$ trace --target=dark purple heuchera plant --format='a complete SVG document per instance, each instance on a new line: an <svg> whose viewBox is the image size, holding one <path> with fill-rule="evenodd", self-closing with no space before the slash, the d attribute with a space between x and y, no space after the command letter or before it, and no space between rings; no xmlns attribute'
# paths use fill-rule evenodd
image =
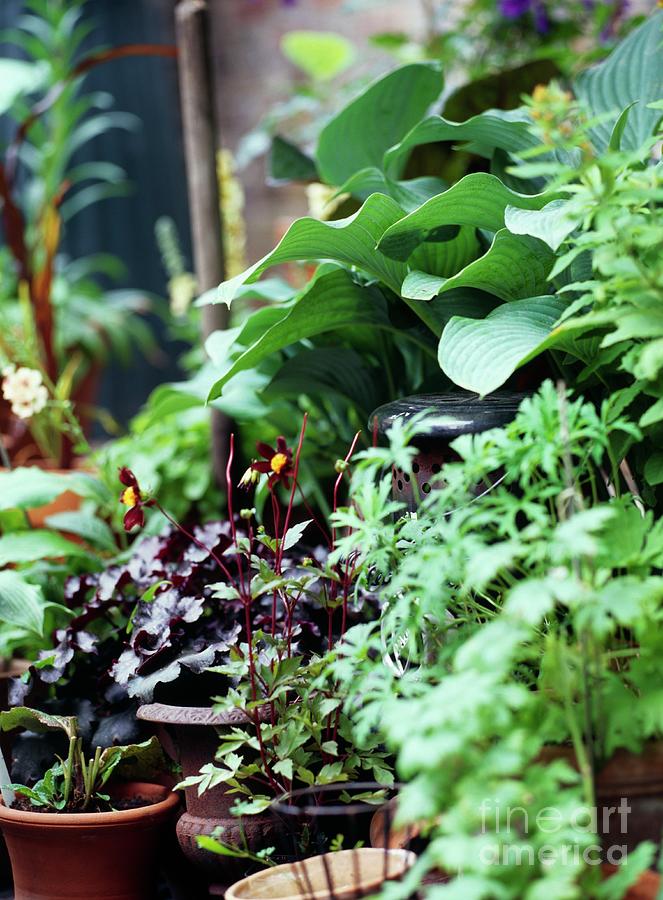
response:
<svg viewBox="0 0 663 900"><path fill-rule="evenodd" d="M55 649L42 653L29 678L15 688L13 702L22 704L34 683L57 684L57 696L66 705L76 697L100 698L97 717L125 722L128 727L137 703L156 698L168 701L208 703L211 692L219 693L219 675L213 676L213 690L200 674L230 660L230 650L243 644L253 648L255 633L283 637L285 654L325 652L363 612L350 602L355 574L347 562L342 571L330 568L327 561L335 537L326 531L304 499L298 478L299 464L306 425L305 418L294 454L282 437L274 448L260 442L257 447L262 459L253 461L240 485L248 488L267 475L274 535L255 523L255 510L243 509L235 515L230 471L233 455L233 440L226 474L229 500L227 520L188 528L174 520L155 498L143 492L131 470L123 467L119 475L123 489L119 499L127 508L123 523L129 532L144 525L144 508L159 508L170 524L162 534L137 540L123 556L103 571L70 577L65 587L65 603L78 611L66 627L57 631ZM356 437L345 461L339 461L333 498L336 508L340 486L356 443ZM305 553L299 546L305 531L314 533L313 524L322 536ZM296 522L295 501L301 499L311 518ZM285 490L285 503L279 501L279 490Z"/></svg>

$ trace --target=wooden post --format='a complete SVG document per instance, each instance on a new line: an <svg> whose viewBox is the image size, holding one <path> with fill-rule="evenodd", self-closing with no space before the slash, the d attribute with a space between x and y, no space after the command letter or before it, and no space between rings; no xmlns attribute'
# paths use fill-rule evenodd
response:
<svg viewBox="0 0 663 900"><path fill-rule="evenodd" d="M210 26L206 0L180 0L175 11L179 81L195 274L200 294L214 287L224 280L224 267L221 214L217 174L216 153L217 146L209 44ZM217 410L211 410L211 451L214 476L219 486L224 486L230 426L228 418ZM202 307L202 337L203 341L214 331L227 328L230 312L224 303Z"/></svg>

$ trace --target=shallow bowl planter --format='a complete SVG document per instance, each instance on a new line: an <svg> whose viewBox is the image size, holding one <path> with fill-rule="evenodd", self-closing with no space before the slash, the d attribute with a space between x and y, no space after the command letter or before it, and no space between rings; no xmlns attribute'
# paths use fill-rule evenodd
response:
<svg viewBox="0 0 663 900"><path fill-rule="evenodd" d="M386 881L400 879L416 860L415 853L403 850L385 850L373 848L361 848L354 850L338 851L271 868L249 876L235 884L225 893L226 900L265 900L270 897L276 900L351 900L375 894Z"/></svg>
<svg viewBox="0 0 663 900"><path fill-rule="evenodd" d="M497 392L482 399L474 394L460 391L453 393L441 393L412 395L381 406L372 413L369 420L369 429L383 439L396 419L406 423L416 415L428 411L437 419L445 419L436 423L427 434L416 437L415 443L419 451L413 461L413 476L395 467L392 471L392 495L394 499L405 503L409 512L416 509L422 496L431 492L435 478L445 463L457 458L449 446L458 437L465 434L475 434L508 424L514 419L520 404L527 394L508 392Z"/></svg>
<svg viewBox="0 0 663 900"><path fill-rule="evenodd" d="M197 836L210 834L218 827L224 828L224 842L241 845L243 835L250 849L255 851L267 846L280 847L283 842L280 824L271 813L267 813L239 818L230 814L230 810L237 798L237 794L230 794L223 784L198 795L197 786L184 790L186 810L178 821L176 829L179 843L184 855L201 873L211 885L211 893L221 896L229 884L246 874L252 867L245 861L215 854L198 846ZM203 765L214 761L219 742L219 730L235 726L245 726L250 722L239 709L219 713L208 707L186 707L160 703L142 705L137 712L137 718L160 726L160 739L163 747L182 767L183 778L197 775Z"/></svg>
<svg viewBox="0 0 663 900"><path fill-rule="evenodd" d="M66 814L25 811L7 808L0 802L0 825L8 847L14 878L15 900L152 900L156 882L157 851L162 833L174 814L179 801L177 795L161 785L134 782L116 786L111 793L115 799L140 798L149 801L149 805L132 809L95 813Z"/></svg>

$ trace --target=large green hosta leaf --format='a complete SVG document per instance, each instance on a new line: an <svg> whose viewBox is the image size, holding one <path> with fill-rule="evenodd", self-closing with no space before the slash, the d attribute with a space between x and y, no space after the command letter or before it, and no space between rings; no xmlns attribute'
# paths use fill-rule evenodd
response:
<svg viewBox="0 0 663 900"><path fill-rule="evenodd" d="M480 252L479 244L476 234L476 229L468 226L464 226L458 229L453 228L453 235L448 240L436 242L426 242L416 249L409 259L409 266L413 268L433 275L448 278L456 274L477 258ZM401 295L405 298L411 296L401 289Z"/></svg>
<svg viewBox="0 0 663 900"><path fill-rule="evenodd" d="M380 403L379 386L384 383L384 373L380 370L368 368L364 359L354 349L340 346L333 346L301 350L283 364L268 386L267 393L271 396L278 393L299 395L303 392L324 397L332 393L348 399L354 406L360 408L363 419Z"/></svg>
<svg viewBox="0 0 663 900"><path fill-rule="evenodd" d="M373 193L382 193L392 197L406 212L411 212L426 201L447 189L448 185L439 178L428 176L423 176L411 179L397 181L387 177L379 168L371 167L358 171L339 188L339 193L348 193L362 200Z"/></svg>
<svg viewBox="0 0 663 900"><path fill-rule="evenodd" d="M492 149L497 148L516 155L523 150L538 145L539 141L528 130L528 119L522 110L505 111L497 110L489 110L463 122L452 122L440 116L431 116L416 124L399 143L391 147L385 154L383 166L386 172L391 173L400 171L404 161L413 149L419 145L443 141L470 141Z"/></svg>
<svg viewBox="0 0 663 900"><path fill-rule="evenodd" d="M286 262L310 260L332 260L356 267L377 278L397 292L406 273L405 266L386 257L375 250L376 244L389 226L403 217L403 210L394 200L381 194L374 194L368 198L359 211L348 218L326 223L309 217L295 221L275 249L242 273L221 284L214 297L209 291L199 302L225 302L229 306L243 284L255 281L269 267Z"/></svg>
<svg viewBox="0 0 663 900"><path fill-rule="evenodd" d="M620 43L605 61L579 76L575 85L576 94L592 115L614 114L593 128L593 141L600 151L605 150L609 143L613 127L623 109L635 101L635 106L630 110L621 143L622 149L638 149L652 133L661 116L661 110L647 109L647 104L663 98L663 11L657 11Z"/></svg>
<svg viewBox="0 0 663 900"><path fill-rule="evenodd" d="M387 228L379 242L378 249L384 254L396 260L407 261L415 249L425 241L435 241L440 233L446 240L446 229L451 225L464 225L482 228L496 232L505 227L504 214L507 207L512 206L524 209L540 209L556 197L552 194L524 195L507 188L496 176L484 173L475 173L466 176L448 190L426 202L421 207Z"/></svg>
<svg viewBox="0 0 663 900"><path fill-rule="evenodd" d="M442 73L434 64L417 63L398 68L372 84L358 97L338 113L325 127L320 134L316 154L317 166L324 180L331 185L340 185L360 170L369 167L381 168L384 152L400 140L422 117L441 92L443 85Z"/></svg>
<svg viewBox="0 0 663 900"><path fill-rule="evenodd" d="M440 340L438 356L441 368L455 384L483 396L492 392L502 385L518 367L536 356L557 339L550 334L567 305L565 300L552 296L540 296L516 301L499 306L483 319L453 317L446 327Z"/></svg>
<svg viewBox="0 0 663 900"><path fill-rule="evenodd" d="M563 242L575 228L578 223L578 218L570 215L567 202L563 200L554 200L539 210L525 210L514 207L508 207L505 211L505 225L513 234L528 235L538 238L546 243L555 252Z"/></svg>
<svg viewBox="0 0 663 900"><path fill-rule="evenodd" d="M367 325L376 328L390 328L385 299L378 288L358 285L346 270L337 268L330 270L325 265L309 284L299 300L292 306L287 315L269 328L238 358L214 384L209 395L210 401L220 396L224 385L239 371L255 366L265 358L289 345L313 336L340 328Z"/></svg>
<svg viewBox="0 0 663 900"><path fill-rule="evenodd" d="M467 266L455 276L447 279L441 284L437 293L441 294L454 288L469 287L484 291L506 301L517 300L538 295L546 286L547 278L554 261L554 254L546 244L536 238L511 234L508 230L502 229L496 234L492 244L487 253Z"/></svg>

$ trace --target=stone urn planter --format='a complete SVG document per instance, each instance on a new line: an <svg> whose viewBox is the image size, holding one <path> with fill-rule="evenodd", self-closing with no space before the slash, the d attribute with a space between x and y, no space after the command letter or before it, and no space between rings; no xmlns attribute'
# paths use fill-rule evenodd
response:
<svg viewBox="0 0 663 900"><path fill-rule="evenodd" d="M392 499L405 503L408 511L415 511L422 496L431 492L433 481L444 463L457 458L450 446L454 439L465 434L474 434L505 425L513 420L526 394L509 392L497 392L483 399L474 394L460 391L453 393L425 394L409 396L378 407L370 416L369 425L371 432L384 439L391 425L398 419L407 422L420 413L430 411L432 417L445 420L436 423L427 434L416 437L415 443L419 451L413 461L413 478L408 473L394 467L392 471Z"/></svg>
<svg viewBox="0 0 663 900"><path fill-rule="evenodd" d="M220 785L199 795L196 787L185 789L186 810L181 816L176 827L178 841L185 856L200 872L210 885L210 894L222 896L229 885L249 872L252 867L245 861L217 855L199 847L196 838L200 835L210 835L218 826L223 828L224 843L241 844L243 835L251 849L256 850L269 846L279 847L282 841L278 821L269 813L239 818L229 812L238 795L228 793L225 785ZM161 743L172 758L181 765L183 778L198 774L203 765L214 761L219 742L219 734L232 726L243 727L250 722L240 710L218 713L209 707L187 707L156 703L141 706L136 714L138 718L158 726Z"/></svg>
<svg viewBox="0 0 663 900"><path fill-rule="evenodd" d="M14 880L15 900L145 900L153 900L155 888L159 844L179 802L177 795L159 784L128 783L116 786L110 793L116 802L125 801L126 808L106 812L65 814L8 808L0 801L0 824L10 855ZM131 808L134 802L145 804Z"/></svg>

